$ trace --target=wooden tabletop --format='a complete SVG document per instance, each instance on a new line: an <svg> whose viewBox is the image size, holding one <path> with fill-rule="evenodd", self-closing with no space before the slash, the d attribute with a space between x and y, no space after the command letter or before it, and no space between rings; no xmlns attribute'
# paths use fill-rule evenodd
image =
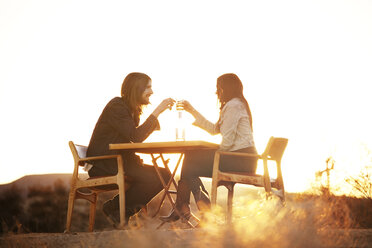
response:
<svg viewBox="0 0 372 248"><path fill-rule="evenodd" d="M188 150L212 149L218 149L220 145L204 141L171 141L169 142L155 142L133 143L126 143L110 144L109 147L110 150L134 150L141 153L177 153L184 152Z"/></svg>

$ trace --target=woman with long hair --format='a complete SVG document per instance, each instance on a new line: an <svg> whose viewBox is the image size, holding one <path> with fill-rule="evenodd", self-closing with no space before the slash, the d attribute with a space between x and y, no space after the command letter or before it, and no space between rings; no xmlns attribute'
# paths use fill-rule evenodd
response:
<svg viewBox="0 0 372 248"><path fill-rule="evenodd" d="M222 141L219 148L220 150L244 153L250 153L257 154L253 137L252 116L248 103L243 94L243 86L238 76L232 73L226 73L217 78L217 96L220 103L220 116L218 121L214 124L206 119L186 100L178 104L191 114L195 119L194 125L199 127L214 135L220 133L222 137ZM181 172L181 177L179 181L177 194L176 205L177 211L187 219L191 218L190 203L190 192L192 192L199 210L204 210L210 208L210 202L208 194L199 177L212 177L213 164L215 151L212 150L186 151ZM242 172L255 173L257 165L257 158L249 158L222 156L220 162L220 167L222 171L237 171ZM168 216L160 218L164 221L167 222L177 221L180 217L175 210Z"/></svg>

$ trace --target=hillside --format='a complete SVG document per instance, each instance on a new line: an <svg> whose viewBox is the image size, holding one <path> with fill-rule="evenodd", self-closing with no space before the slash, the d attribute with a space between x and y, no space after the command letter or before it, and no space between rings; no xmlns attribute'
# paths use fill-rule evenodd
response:
<svg viewBox="0 0 372 248"><path fill-rule="evenodd" d="M12 187L16 187L19 188L22 193L23 198L27 195L28 190L30 187L41 186L45 187L46 186L53 186L54 184L57 180L61 180L62 181L64 186L69 188L70 181L71 177L71 174L41 174L39 175L28 175L20 178L10 183L6 184L0 184L0 195L4 192L12 188Z"/></svg>
<svg viewBox="0 0 372 248"><path fill-rule="evenodd" d="M0 196L4 192L14 187L19 188L22 193L22 196L25 197L30 187L41 186L46 187L44 186L49 186L53 187L54 183L58 180L60 180L63 182L63 186L69 189L70 185L71 174L38 174L36 175L28 175L20 178L10 183L6 184L0 184ZM242 186L238 186L235 194L239 195L242 194L248 194L252 197L256 197L260 194L263 193L262 189L252 187ZM211 184L211 180L204 178L202 180L205 184L207 190L210 190ZM87 176L87 174L82 174L81 177Z"/></svg>

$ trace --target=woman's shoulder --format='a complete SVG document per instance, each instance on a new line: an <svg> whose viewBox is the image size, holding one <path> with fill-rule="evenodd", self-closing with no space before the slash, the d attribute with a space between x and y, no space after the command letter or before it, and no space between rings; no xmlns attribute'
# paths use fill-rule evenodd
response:
<svg viewBox="0 0 372 248"><path fill-rule="evenodd" d="M245 106L243 102L238 98L234 98L227 102L222 110L222 114L224 115L227 113L233 113L236 117L240 118L238 117L246 116L247 114Z"/></svg>
<svg viewBox="0 0 372 248"><path fill-rule="evenodd" d="M226 103L225 107L230 108L230 107L235 108L244 107L244 103L238 98L234 98L232 99Z"/></svg>

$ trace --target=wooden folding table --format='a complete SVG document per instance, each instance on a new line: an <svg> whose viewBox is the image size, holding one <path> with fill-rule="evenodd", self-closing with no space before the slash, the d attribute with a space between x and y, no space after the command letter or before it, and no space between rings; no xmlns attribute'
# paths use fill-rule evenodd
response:
<svg viewBox="0 0 372 248"><path fill-rule="evenodd" d="M162 198L159 206L154 216L158 213L166 197L168 198L171 204L175 211L179 213L171 196L170 193L176 193L169 190L172 183L173 183L177 191L177 184L174 179L177 170L183 157L185 152L191 150L199 150L218 149L219 145L217 144L204 141L171 141L169 142L155 142L133 143L128 143L110 144L109 146L110 150L129 150L134 151L139 153L150 154L152 159L152 162L159 178L164 188L164 194ZM176 165L172 173L170 169L169 170L168 164L168 160L164 158L163 154L180 154ZM159 170L159 167L157 161L160 157L164 166L169 172L171 176L170 180L166 183ZM191 227L193 225L188 221L186 221Z"/></svg>

